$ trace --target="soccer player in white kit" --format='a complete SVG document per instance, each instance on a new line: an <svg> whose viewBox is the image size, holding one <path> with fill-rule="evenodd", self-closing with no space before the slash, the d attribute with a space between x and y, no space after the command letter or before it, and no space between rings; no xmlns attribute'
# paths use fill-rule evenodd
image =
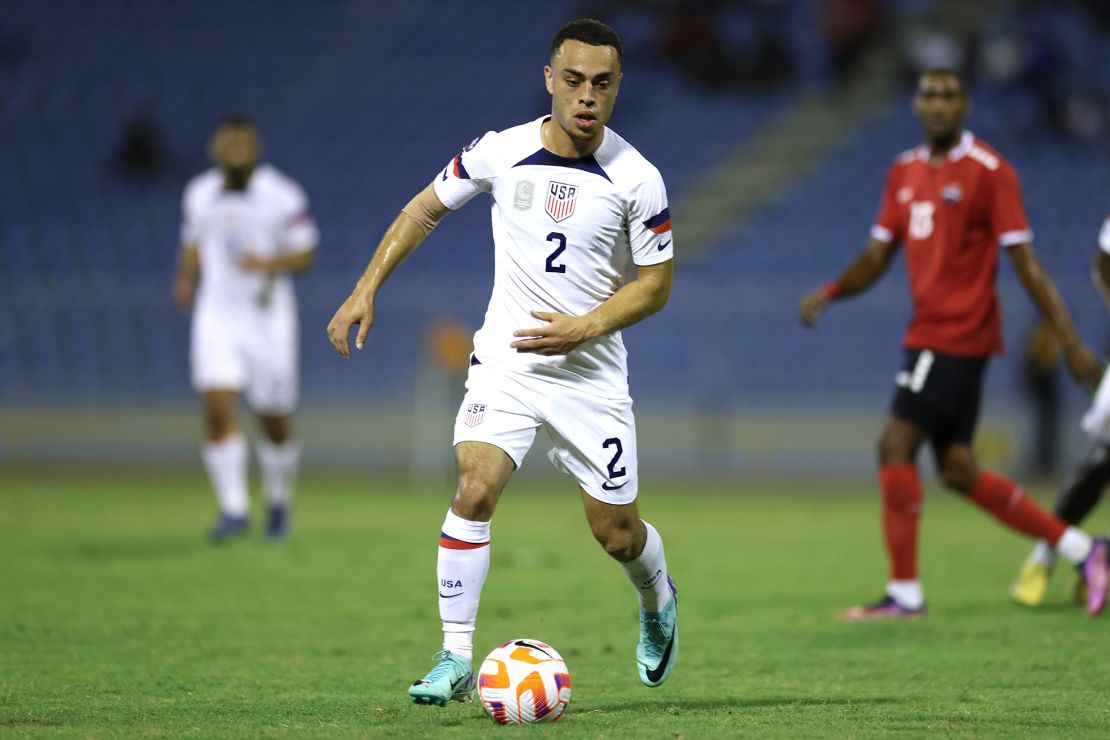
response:
<svg viewBox="0 0 1110 740"><path fill-rule="evenodd" d="M246 441L235 426L235 405L239 394L244 392L263 434L255 443L268 505L267 538L278 540L287 536L293 485L300 456L300 444L293 438L290 417L297 402L299 329L291 275L311 267L319 237L301 186L268 164L258 164L262 146L255 124L238 115L223 119L210 142L209 151L217 166L190 180L183 197L182 245L173 298L182 311L193 309L190 358L193 387L202 397L206 440L201 454L220 507L220 515L208 534L215 543L246 532L248 508L248 461Z"/></svg>
<svg viewBox="0 0 1110 740"><path fill-rule="evenodd" d="M678 654L676 591L667 571L662 540L656 530L638 517L636 436L627 381L626 353L619 331L659 311L668 300L672 279L673 244L665 190L660 174L642 155L607 126L621 81L621 42L611 28L593 20L576 20L555 35L545 76L552 103L551 115L503 131L487 133L471 142L406 206L387 231L363 276L327 326L331 344L346 358L351 326L360 324L355 345L361 350L372 323L375 294L389 274L416 248L444 216L483 192L491 194L496 279L484 323L475 336L466 394L456 419L454 437L458 475L456 493L442 526L437 571L444 642L431 671L408 689L415 703L444 706L448 700L466 701L474 687L472 643L480 593L489 565L490 521L500 494L542 425L555 445L548 455L556 467L576 478L593 536L624 567L640 598L640 638L635 651L640 678L647 686L659 686L669 676ZM636 280L624 281L629 262L635 265Z"/></svg>

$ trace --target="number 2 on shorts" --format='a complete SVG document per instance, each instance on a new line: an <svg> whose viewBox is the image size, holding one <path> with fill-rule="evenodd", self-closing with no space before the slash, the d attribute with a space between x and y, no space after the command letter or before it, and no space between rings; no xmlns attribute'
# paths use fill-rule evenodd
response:
<svg viewBox="0 0 1110 740"><path fill-rule="evenodd" d="M625 467L616 468L616 466L623 452L623 447L619 438L614 437L605 440L603 444L603 448L615 447L615 452L607 467L610 479L621 477L626 475L627 471Z"/></svg>

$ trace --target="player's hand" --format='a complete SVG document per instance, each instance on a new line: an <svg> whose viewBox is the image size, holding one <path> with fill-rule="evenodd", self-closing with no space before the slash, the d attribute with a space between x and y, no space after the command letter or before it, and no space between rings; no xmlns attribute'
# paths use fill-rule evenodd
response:
<svg viewBox="0 0 1110 740"><path fill-rule="evenodd" d="M516 330L513 335L520 338L509 345L519 353L532 353L547 356L566 355L591 338L589 331L589 321L584 317L576 317L558 313L537 311L532 311L531 315L535 318L548 322L545 326Z"/></svg>
<svg viewBox="0 0 1110 740"><path fill-rule="evenodd" d="M1075 380L1088 389L1093 391L1098 385L1102 377L1103 367L1092 351L1080 340L1064 345L1065 357L1069 371Z"/></svg>
<svg viewBox="0 0 1110 740"><path fill-rule="evenodd" d="M824 288L819 287L806 295L802 300L800 306L800 316L803 324L809 327L814 327L817 323L819 318L829 304L830 300Z"/></svg>
<svg viewBox="0 0 1110 740"><path fill-rule="evenodd" d="M258 256L248 252L240 261L239 265L241 269L252 272L260 272L269 273L274 272L274 267L272 261Z"/></svg>
<svg viewBox="0 0 1110 740"><path fill-rule="evenodd" d="M173 301L176 308L183 313L189 313L192 307L195 293L195 282L187 278L178 276L174 281L172 289Z"/></svg>
<svg viewBox="0 0 1110 740"><path fill-rule="evenodd" d="M327 332L330 343L337 352L345 358L350 358L349 334L353 325L359 325L355 343L358 350L362 349L373 322L373 303L372 298L352 293L339 308L327 325Z"/></svg>

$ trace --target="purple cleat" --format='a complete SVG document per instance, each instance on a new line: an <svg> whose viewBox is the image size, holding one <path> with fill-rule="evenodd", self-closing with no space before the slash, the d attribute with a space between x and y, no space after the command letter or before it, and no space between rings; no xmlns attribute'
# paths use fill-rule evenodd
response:
<svg viewBox="0 0 1110 740"><path fill-rule="evenodd" d="M1093 542L1091 552L1081 566L1081 573L1087 588L1087 613L1091 616L1096 616L1102 612L1107 600L1108 560L1110 553L1107 540L1097 537Z"/></svg>
<svg viewBox="0 0 1110 740"><path fill-rule="evenodd" d="M840 617L843 621L854 622L893 619L915 620L927 613L924 605L915 609L904 607L887 594L882 599L870 605L853 606L841 612Z"/></svg>

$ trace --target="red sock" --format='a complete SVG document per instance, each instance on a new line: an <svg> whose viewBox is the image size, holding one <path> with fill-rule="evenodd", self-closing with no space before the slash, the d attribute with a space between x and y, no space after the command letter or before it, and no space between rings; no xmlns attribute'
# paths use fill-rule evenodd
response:
<svg viewBox="0 0 1110 740"><path fill-rule="evenodd" d="M970 499L993 516L1011 528L1035 538L1044 539L1054 546L1067 528L1067 524L1044 509L1034 500L1015 482L997 473L986 471L980 475L970 494Z"/></svg>
<svg viewBox="0 0 1110 740"><path fill-rule="evenodd" d="M917 563L916 559L918 524L923 496L917 469L912 463L899 463L880 467L879 480L883 496L882 521L885 541L891 568L891 579L896 580L917 580Z"/></svg>

